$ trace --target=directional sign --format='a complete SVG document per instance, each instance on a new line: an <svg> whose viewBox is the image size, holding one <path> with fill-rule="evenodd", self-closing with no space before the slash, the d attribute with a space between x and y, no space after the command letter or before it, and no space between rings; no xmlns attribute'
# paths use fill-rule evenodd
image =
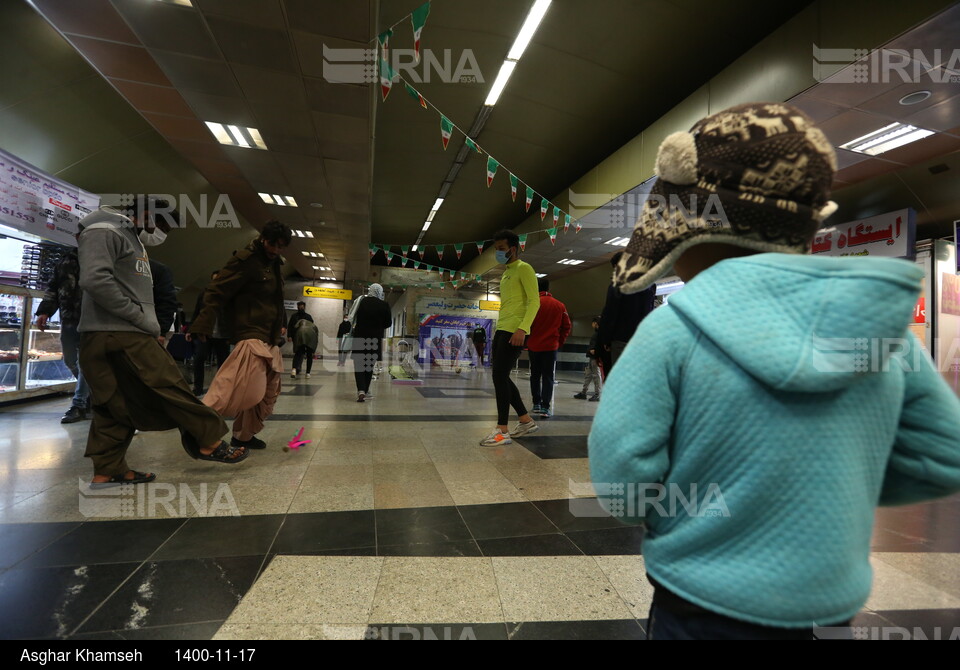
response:
<svg viewBox="0 0 960 670"><path fill-rule="evenodd" d="M338 289L322 287L304 286L303 293L304 297L324 298L329 299L348 300L352 300L352 290L344 289Z"/></svg>

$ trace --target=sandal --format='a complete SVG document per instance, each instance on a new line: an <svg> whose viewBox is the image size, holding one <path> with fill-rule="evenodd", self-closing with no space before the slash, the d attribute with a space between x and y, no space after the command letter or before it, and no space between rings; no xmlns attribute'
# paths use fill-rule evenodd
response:
<svg viewBox="0 0 960 670"><path fill-rule="evenodd" d="M91 482L88 487L93 490L110 488L127 484L135 484L148 483L153 481L157 478L155 473L145 473L134 471L134 478L128 479L123 475L116 475L106 482Z"/></svg>
<svg viewBox="0 0 960 670"><path fill-rule="evenodd" d="M219 446L209 455L200 453L197 459L202 460L214 461L231 464L240 462L246 459L249 455L249 451L244 447L233 446L228 444L224 441L221 441ZM238 456L236 452L242 452Z"/></svg>

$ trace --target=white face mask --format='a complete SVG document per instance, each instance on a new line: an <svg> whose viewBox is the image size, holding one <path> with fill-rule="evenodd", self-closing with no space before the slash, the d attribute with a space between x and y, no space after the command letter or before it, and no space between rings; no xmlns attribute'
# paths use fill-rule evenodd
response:
<svg viewBox="0 0 960 670"><path fill-rule="evenodd" d="M167 234L158 228L151 233L148 232L144 229L140 231L139 236L140 241L146 246L158 246L164 242L167 236Z"/></svg>

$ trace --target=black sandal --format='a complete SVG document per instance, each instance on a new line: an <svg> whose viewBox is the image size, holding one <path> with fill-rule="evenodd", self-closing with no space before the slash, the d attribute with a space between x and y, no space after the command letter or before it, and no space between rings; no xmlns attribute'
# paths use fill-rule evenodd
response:
<svg viewBox="0 0 960 670"><path fill-rule="evenodd" d="M224 441L221 441L219 446L209 455L201 453L196 457L200 460L214 461L225 463L238 463L246 459L249 455L249 451L244 447L239 447L230 445ZM234 455L239 451L243 451L239 456Z"/></svg>
<svg viewBox="0 0 960 670"><path fill-rule="evenodd" d="M110 488L127 484L137 484L153 482L156 478L156 473L145 473L134 471L134 478L128 479L123 475L116 475L106 482L91 482L89 488L94 490L101 489Z"/></svg>

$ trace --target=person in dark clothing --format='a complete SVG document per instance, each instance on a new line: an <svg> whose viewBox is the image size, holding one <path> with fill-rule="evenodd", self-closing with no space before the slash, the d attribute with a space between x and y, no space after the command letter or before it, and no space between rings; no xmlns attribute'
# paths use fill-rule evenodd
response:
<svg viewBox="0 0 960 670"><path fill-rule="evenodd" d="M154 307L160 329L160 335L158 339L162 345L165 344L167 334L172 328L177 308L176 291L172 272L169 267L153 259L149 259L150 267L153 278L153 285Z"/></svg>
<svg viewBox="0 0 960 670"><path fill-rule="evenodd" d="M574 396L574 398L581 399L588 399L587 391L592 380L594 387L594 394L589 397L589 401L599 402L603 383L599 368L598 360L599 356L598 333L601 322L601 317L595 316L592 321L592 326L594 333L591 337L588 347L587 354L588 361L584 371L584 378L582 391Z"/></svg>
<svg viewBox="0 0 960 670"><path fill-rule="evenodd" d="M205 367L212 351L217 361L217 371L223 365L230 353L230 346L229 341L223 334L220 326L222 319L222 315L218 314L213 327L213 335L207 338L205 342L198 339L194 340L195 348L193 358L194 374L193 391L198 397L204 393ZM192 318L191 323L197 319L203 309L206 291L206 287L198 297ZM219 272L215 271L211 273L211 282L216 281Z"/></svg>
<svg viewBox="0 0 960 670"><path fill-rule="evenodd" d="M371 284L366 295L356 301L351 311L351 319L353 323L352 342L352 356L358 395L357 402L364 402L369 392L375 366L382 358L382 341L385 329L391 325L392 319L390 308L384 299L384 291L380 284Z"/></svg>
<svg viewBox="0 0 960 670"><path fill-rule="evenodd" d="M310 378L314 356L319 344L319 330L312 319L304 318L296 322L292 341L295 353L293 376L295 377L306 358L306 378Z"/></svg>
<svg viewBox="0 0 960 670"><path fill-rule="evenodd" d="M77 249L71 249L62 258L56 269L44 300L40 304L36 311L36 323L40 330L44 332L48 320L59 310L60 314L60 336L64 363L77 380L75 391L70 407L61 419L64 424L77 422L88 418L90 389L79 366L79 350L80 336L77 329L79 325L81 310L82 292L79 286L79 263Z"/></svg>
<svg viewBox="0 0 960 670"><path fill-rule="evenodd" d="M471 338L475 349L479 359L479 364L482 368L484 364L484 355L486 346L487 336L486 330L478 322L472 332Z"/></svg>
<svg viewBox="0 0 960 670"><path fill-rule="evenodd" d="M344 367L346 357L349 352L345 344L346 344L345 339L347 335L350 335L352 328L349 318L345 316L339 327L337 334L339 353L339 358L338 367Z"/></svg>
<svg viewBox="0 0 960 670"><path fill-rule="evenodd" d="M201 313L191 325L191 333L203 340L212 336L215 323L220 318L225 333L236 346L217 373L202 402L224 416L235 416L231 445L239 448L264 449L268 445L256 436L272 413L280 391L283 360L279 347L280 341L286 332L283 297L282 252L291 244L292 230L278 221L269 221L264 226L259 237L253 240L244 249L237 251L207 288Z"/></svg>
<svg viewBox="0 0 960 670"><path fill-rule="evenodd" d="M640 292L629 295L624 294L612 283L607 289L607 296L598 333L598 342L603 353L609 354L609 365L605 365L605 375L608 375L641 322L653 309L656 295L656 285L654 284ZM623 253L622 251L613 255L610 262L612 267L616 268Z"/></svg>
<svg viewBox="0 0 960 670"><path fill-rule="evenodd" d="M298 347L296 344L297 325L302 319L313 323L313 317L305 311L306 303L302 301L297 303L297 310L291 317L287 326L287 337L294 345L294 355L293 368L291 374L291 378L296 378L299 373L304 358L308 352L304 346ZM309 378L312 367L312 360L313 356L311 351L307 361L307 365L306 376Z"/></svg>

